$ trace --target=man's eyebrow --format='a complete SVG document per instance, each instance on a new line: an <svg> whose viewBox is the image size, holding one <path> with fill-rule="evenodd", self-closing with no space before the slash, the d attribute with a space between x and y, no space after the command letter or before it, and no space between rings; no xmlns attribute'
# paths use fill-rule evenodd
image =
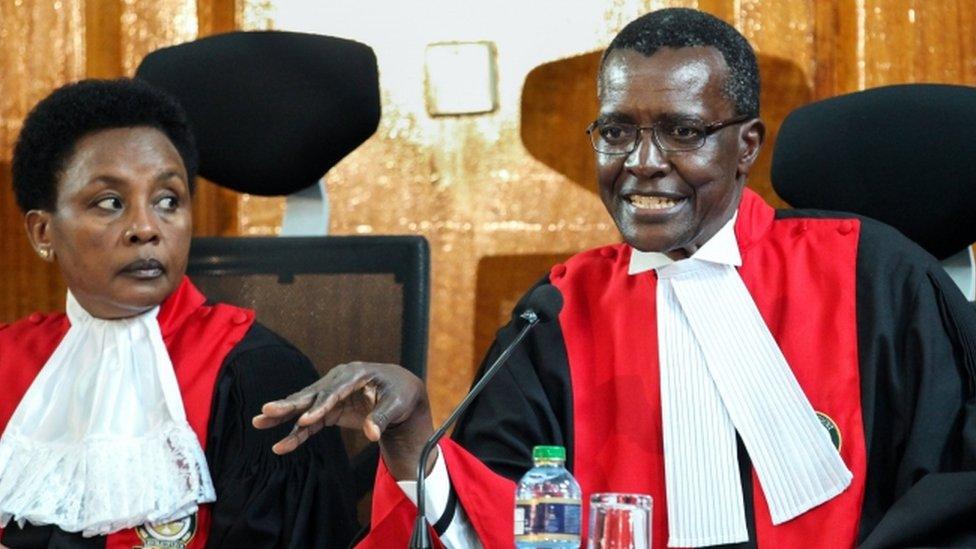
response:
<svg viewBox="0 0 976 549"><path fill-rule="evenodd" d="M596 122L601 124L610 123L633 123L634 121L632 117L619 113L614 113L612 112L610 113L601 114L597 119Z"/></svg>
<svg viewBox="0 0 976 549"><path fill-rule="evenodd" d="M691 122L704 123L702 117L694 114L686 113L664 113L658 119L659 121L676 122Z"/></svg>
<svg viewBox="0 0 976 549"><path fill-rule="evenodd" d="M666 122L670 123L683 122L705 123L701 116L688 113L664 113L655 118L654 122ZM600 115L595 121L600 124L611 123L635 123L634 119L626 114L612 112Z"/></svg>

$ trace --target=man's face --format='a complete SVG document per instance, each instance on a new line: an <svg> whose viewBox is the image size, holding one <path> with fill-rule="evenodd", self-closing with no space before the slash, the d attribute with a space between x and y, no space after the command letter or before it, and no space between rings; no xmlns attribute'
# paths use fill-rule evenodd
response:
<svg viewBox="0 0 976 549"><path fill-rule="evenodd" d="M28 231L34 243L51 249L70 290L89 313L100 318L122 318L141 313L159 304L178 287L185 273L192 229L191 202L186 170L174 145L161 131L146 127L103 129L80 138L59 179L55 211L32 210L27 216Z"/></svg>
<svg viewBox="0 0 976 549"><path fill-rule="evenodd" d="M642 251L664 252L675 259L689 256L717 232L731 217L737 207L747 172L758 153L763 131L761 121L753 120L720 129L708 136L701 148L689 151L664 152L655 145L649 128L642 131L636 150L626 155L595 154L601 198L627 243ZM625 122L643 127L662 122L689 121L704 126L736 117L734 107L721 90L728 71L721 53L710 47L662 48L649 57L632 50L616 50L607 57L600 78L600 121Z"/></svg>

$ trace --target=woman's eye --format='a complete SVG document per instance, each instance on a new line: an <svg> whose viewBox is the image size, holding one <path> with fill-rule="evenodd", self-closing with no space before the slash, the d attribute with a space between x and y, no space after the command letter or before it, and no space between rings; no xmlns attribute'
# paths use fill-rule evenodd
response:
<svg viewBox="0 0 976 549"><path fill-rule="evenodd" d="M96 207L104 210L113 211L117 211L122 209L122 201L117 197L106 197L96 202Z"/></svg>
<svg viewBox="0 0 976 549"><path fill-rule="evenodd" d="M179 200L175 197L168 196L160 199L157 203L162 209L169 210L176 210L179 205Z"/></svg>

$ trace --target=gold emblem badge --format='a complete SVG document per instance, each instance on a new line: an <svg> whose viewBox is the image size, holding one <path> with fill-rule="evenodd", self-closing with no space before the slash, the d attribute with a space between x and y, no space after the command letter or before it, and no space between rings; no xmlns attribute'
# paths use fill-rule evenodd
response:
<svg viewBox="0 0 976 549"><path fill-rule="evenodd" d="M185 549L196 534L197 526L196 513L172 522L156 524L148 524L137 527L136 532L142 541L143 545L132 549Z"/></svg>
<svg viewBox="0 0 976 549"><path fill-rule="evenodd" d="M821 424L827 431L833 444L838 451L840 451L842 444L842 437L839 429L835 421L829 416L821 412L817 411L816 414Z"/></svg>

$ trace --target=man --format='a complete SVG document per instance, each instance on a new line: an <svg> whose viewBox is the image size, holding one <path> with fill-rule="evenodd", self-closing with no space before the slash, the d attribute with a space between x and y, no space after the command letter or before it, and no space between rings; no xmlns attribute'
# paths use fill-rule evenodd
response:
<svg viewBox="0 0 976 549"><path fill-rule="evenodd" d="M513 484L531 465L531 448L541 443L567 446L567 463L586 493L610 491L652 494L655 546L840 547L975 543L976 494L976 317L934 260L890 228L849 214L773 210L744 185L763 141L757 63L748 42L728 24L695 10L669 9L645 15L625 27L604 53L599 78L600 116L588 129L596 152L601 197L627 243L584 252L557 267L539 284L553 284L566 300L558 322L540 326L480 396L427 468L430 491L428 518L448 546L512 547ZM266 406L254 425L265 428L302 414L293 433L274 448L287 453L324 425L360 426L381 445L384 463L377 476L371 533L364 546L406 542L415 508L409 499L420 448L432 431L426 396L419 381L392 365L348 364L306 390ZM499 332L486 364L512 339L520 327L517 318Z"/></svg>

